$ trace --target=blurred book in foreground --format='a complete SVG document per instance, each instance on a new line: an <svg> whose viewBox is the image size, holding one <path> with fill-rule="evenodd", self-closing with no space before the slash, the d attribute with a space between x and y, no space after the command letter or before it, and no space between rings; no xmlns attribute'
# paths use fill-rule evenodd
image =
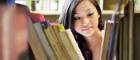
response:
<svg viewBox="0 0 140 60"><path fill-rule="evenodd" d="M5 4L6 5L2 4L4 5L0 5L1 9L0 7L0 14L1 12L0 17L0 60L18 60L20 58L21 54L27 50L28 50L28 42L27 44L28 36L28 32L27 21L25 16L23 12L22 14L20 10L20 13L19 11L17 12L15 8L17 8L13 5L10 6ZM21 19L18 19L19 18Z"/></svg>

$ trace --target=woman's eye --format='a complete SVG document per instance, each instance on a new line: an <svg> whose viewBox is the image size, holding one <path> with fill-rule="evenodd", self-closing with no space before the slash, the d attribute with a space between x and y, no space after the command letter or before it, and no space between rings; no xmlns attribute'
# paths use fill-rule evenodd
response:
<svg viewBox="0 0 140 60"><path fill-rule="evenodd" d="M87 16L92 16L93 14L94 13L91 13L87 14Z"/></svg>
<svg viewBox="0 0 140 60"><path fill-rule="evenodd" d="M79 20L81 18L79 17L75 17L75 20Z"/></svg>

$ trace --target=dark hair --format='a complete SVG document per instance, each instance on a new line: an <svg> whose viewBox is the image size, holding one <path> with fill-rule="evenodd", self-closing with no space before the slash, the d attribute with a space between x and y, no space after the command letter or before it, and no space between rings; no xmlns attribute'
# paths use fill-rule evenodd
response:
<svg viewBox="0 0 140 60"><path fill-rule="evenodd" d="M61 11L64 13L61 14L59 19L64 26L66 30L67 29L70 28L71 29L74 36L76 40L83 55L85 59L86 60L92 60L92 53L88 46L88 45L84 37L78 33L74 30L74 22L73 18L75 11L75 9L80 2L84 0L68 0L66 3L68 4L64 4L64 9ZM99 6L95 0L88 0L96 7L98 14L99 12L100 17L99 18L99 23L98 27L101 31L103 28L103 21L101 19L101 10ZM68 3L69 2L71 3Z"/></svg>

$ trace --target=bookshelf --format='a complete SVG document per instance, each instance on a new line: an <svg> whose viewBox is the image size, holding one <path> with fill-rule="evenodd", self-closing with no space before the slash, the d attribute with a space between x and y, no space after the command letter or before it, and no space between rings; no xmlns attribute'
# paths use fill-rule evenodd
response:
<svg viewBox="0 0 140 60"><path fill-rule="evenodd" d="M59 15L60 14L65 0L30 0L26 1L28 0L16 0L16 3L20 3L26 5L31 9L33 8L31 8L32 2L32 1L36 1L36 7L39 7L35 9L37 10L34 12L38 12L45 15ZM110 0L112 1L104 0L97 0L97 1L100 6L103 13L104 14L112 14L115 9L117 0ZM123 12L122 13L123 10L125 5L128 1L129 0L124 0L122 1L121 12L122 14ZM138 3L137 0L134 1L137 2L137 6L135 7L138 7ZM58 6L57 7L54 5L58 4ZM138 12L140 11L136 12L136 13L140 13ZM56 3L55 1L56 1L58 2ZM43 7L47 6L46 7L46 8ZM54 8L51 7L52 5L53 7ZM47 11L48 10L50 11Z"/></svg>
<svg viewBox="0 0 140 60"><path fill-rule="evenodd" d="M58 15L62 12L58 11L54 11L56 12L52 11L51 11L47 13L48 12L36 11L30 11L33 13L39 13L45 15Z"/></svg>
<svg viewBox="0 0 140 60"><path fill-rule="evenodd" d="M35 8L36 7L40 7L35 9L37 10L31 12L37 12L42 14L45 15L45 16L48 20L53 21L58 19L60 14L62 10L63 5L65 0L29 0L25 2L27 3L26 4L30 9L31 11L33 9L31 5L32 5L32 1L37 1L35 2L36 4ZM117 6L115 6L117 1L115 0L107 1L109 0L97 0L98 4L99 4L102 11L103 17L103 19L109 19L111 16L113 12L114 14L115 7ZM124 6L127 2L127 0L123 0L122 4L123 2L123 4L121 8L121 14L123 14L123 10ZM58 4L57 8L56 5L56 4ZM24 0L21 2L26 1ZM50 7L53 6L53 8ZM106 18L107 15L108 18ZM44 8L45 7L47 8Z"/></svg>
<svg viewBox="0 0 140 60"><path fill-rule="evenodd" d="M104 0L103 5L103 10L115 10L116 8L116 4L118 1L119 0L115 0L107 1L109 0ZM125 5L127 4L128 0L122 0L121 3L123 5L119 6L121 7L121 10L123 10Z"/></svg>
<svg viewBox="0 0 140 60"><path fill-rule="evenodd" d="M45 17L46 19L52 21L50 22L56 21L59 17L60 14L62 10L63 5L65 0L16 0L16 4L17 3L23 4L28 6L31 11L31 12L35 13L39 13L45 15Z"/></svg>
<svg viewBox="0 0 140 60"><path fill-rule="evenodd" d="M18 3L26 5L30 8L31 11L40 13L46 15L59 15L61 11L65 0L16 0L16 3Z"/></svg>
<svg viewBox="0 0 140 60"><path fill-rule="evenodd" d="M62 10L63 5L65 1L65 0L15 0L19 3L21 3L28 6L30 9L31 11L32 9L32 1L36 1L36 7L40 7L35 9L37 10L31 12L37 12L42 14L45 15L46 19L52 21L58 20L60 14ZM98 4L99 4L102 11L102 13L103 17L102 15L103 18L101 19L105 20L109 20L110 19L112 14L114 13L116 6L117 0L110 0L112 1L104 0L97 0ZM121 7L121 11L120 12L122 17L124 14L124 6L127 4L128 0L124 0L120 3L122 3ZM136 0L134 1L137 2L137 4L135 7L135 8L140 6L138 6L139 4L140 3L136 1L138 0ZM134 12L136 13L140 13L140 12L138 9ZM51 8L51 5L55 7ZM56 6L54 5L58 4L58 6ZM57 3L55 2L57 1Z"/></svg>

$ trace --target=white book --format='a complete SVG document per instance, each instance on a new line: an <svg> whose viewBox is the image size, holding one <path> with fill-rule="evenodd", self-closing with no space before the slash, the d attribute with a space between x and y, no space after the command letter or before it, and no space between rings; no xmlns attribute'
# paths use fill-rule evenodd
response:
<svg viewBox="0 0 140 60"><path fill-rule="evenodd" d="M68 37L69 37L72 44L77 54L78 54L79 60L85 60L80 49L79 48L77 43L70 29L65 30L66 33Z"/></svg>

